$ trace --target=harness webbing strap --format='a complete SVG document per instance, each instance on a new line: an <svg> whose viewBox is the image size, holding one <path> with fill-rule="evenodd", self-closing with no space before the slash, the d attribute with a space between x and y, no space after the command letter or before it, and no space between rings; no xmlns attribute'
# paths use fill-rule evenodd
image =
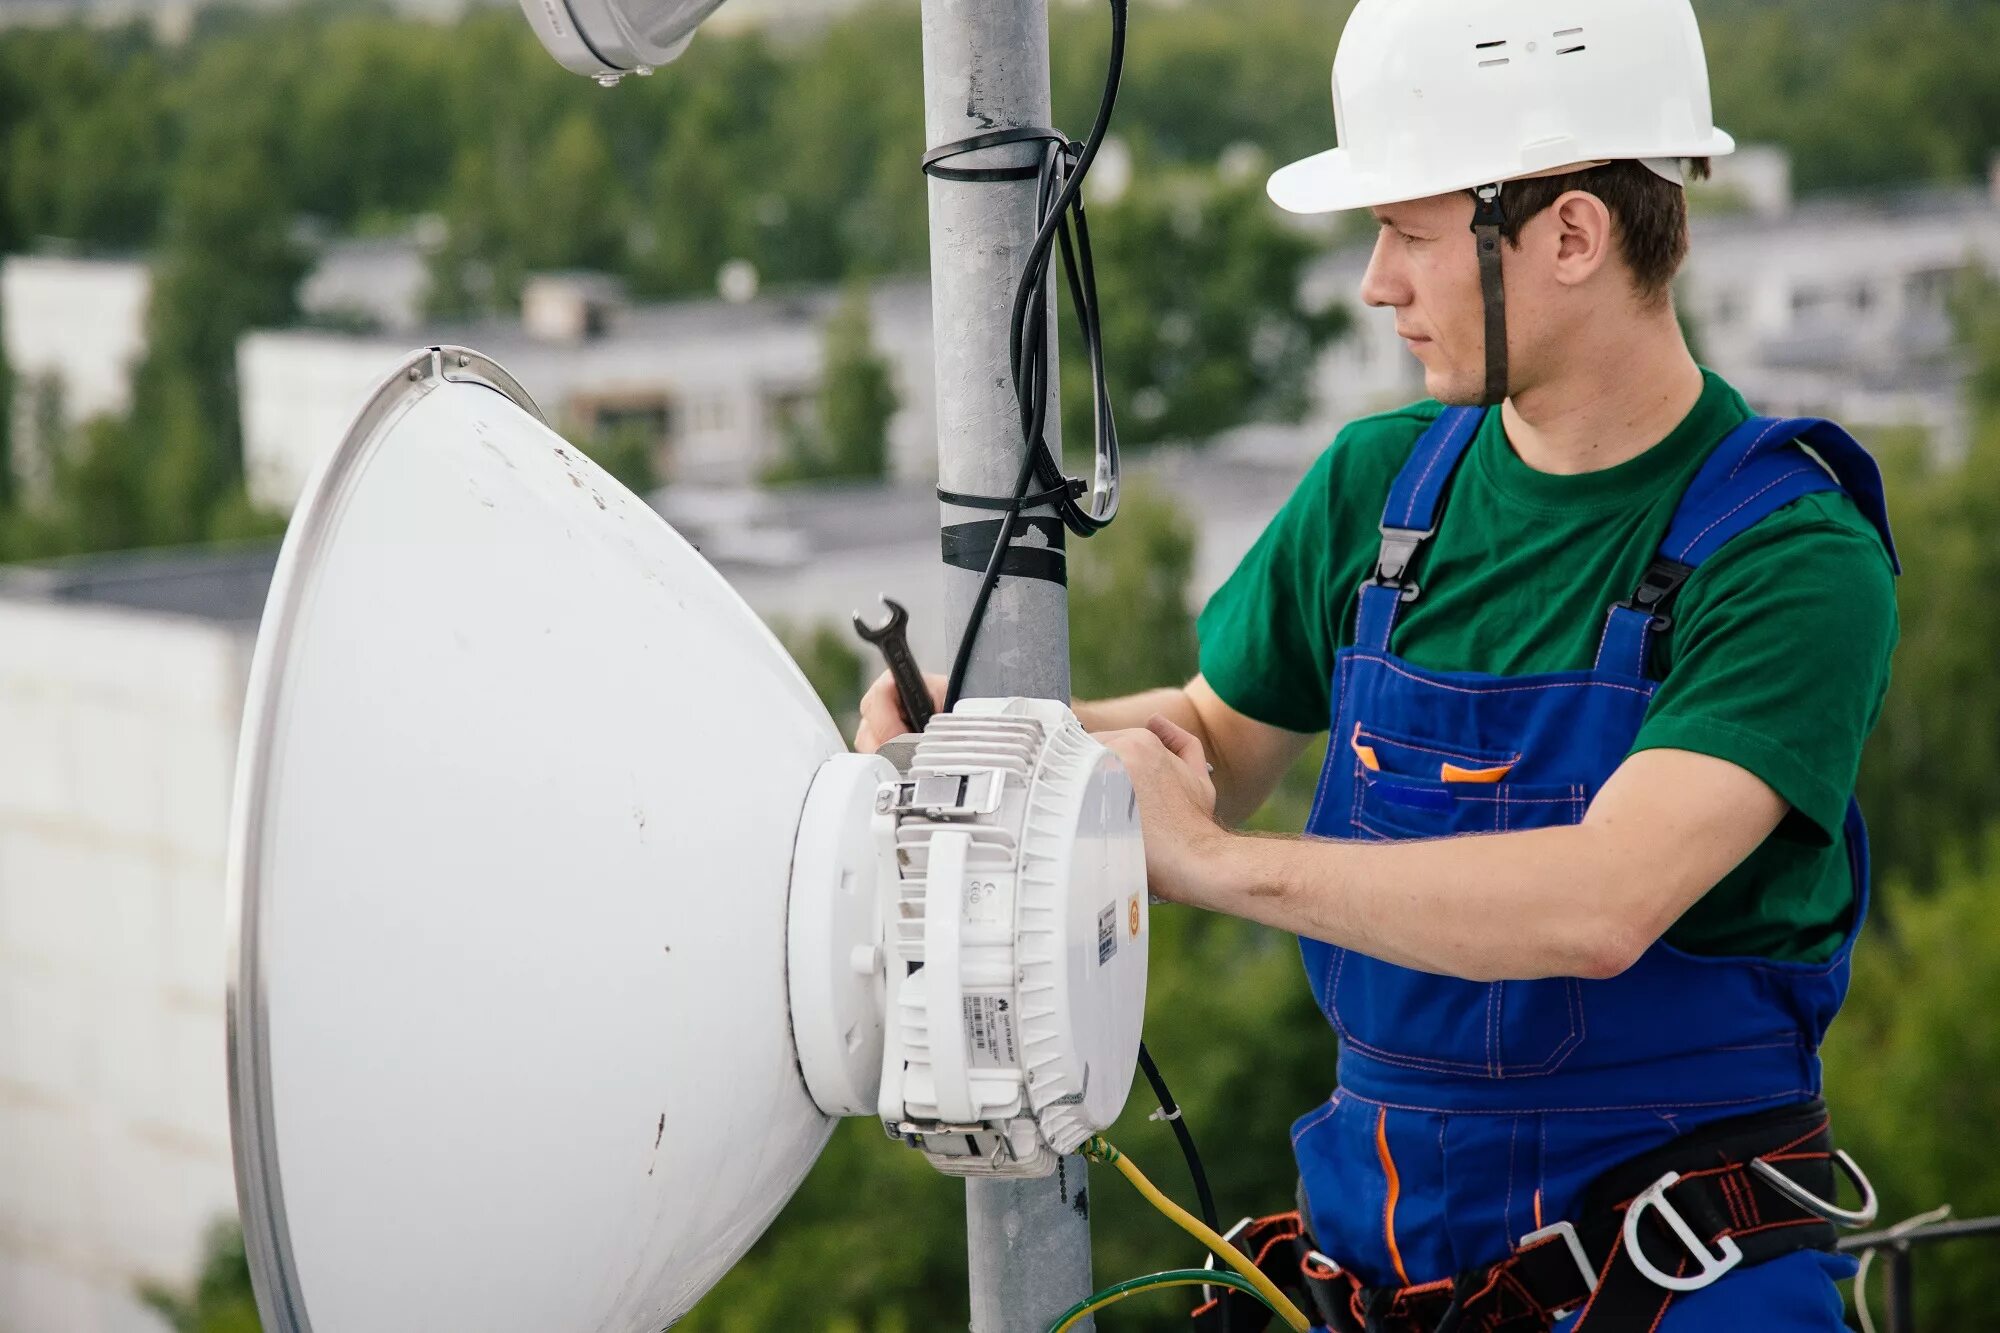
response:
<svg viewBox="0 0 2000 1333"><path fill-rule="evenodd" d="M1825 1106L1818 1100L1717 1122L1615 1168L1593 1183L1579 1207L1575 1226L1549 1228L1498 1262L1451 1277L1404 1287L1369 1288L1318 1252L1298 1213L1260 1219L1241 1240L1275 1282L1308 1296L1319 1319L1334 1333L1547 1333L1560 1312L1577 1311L1563 1333L1610 1333L1649 1328L1680 1294L1649 1277L1626 1249L1628 1213L1642 1210L1634 1225L1648 1267L1675 1278L1757 1264L1803 1249L1832 1249L1835 1227L1769 1183L1750 1163L1761 1158L1817 1199L1833 1199L1834 1173ZM1198 1333L1231 1328L1237 1333L1260 1333L1269 1314L1247 1297L1223 1290L1193 1312ZM1690 1229L1703 1251L1695 1254L1666 1217L1668 1211Z"/></svg>

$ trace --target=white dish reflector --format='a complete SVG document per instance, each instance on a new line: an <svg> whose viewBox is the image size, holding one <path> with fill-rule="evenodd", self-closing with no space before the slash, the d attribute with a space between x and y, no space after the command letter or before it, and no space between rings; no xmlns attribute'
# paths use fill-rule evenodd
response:
<svg viewBox="0 0 2000 1333"><path fill-rule="evenodd" d="M417 353L384 385L309 489L286 539L252 667L231 840L235 946L230 1051L235 1149L246 1236L267 1333L654 1333L688 1309L758 1237L804 1176L833 1127L807 1096L794 1050L786 990L786 892L798 815L817 767L845 746L823 707L778 643L709 565L643 503L547 428L513 380L474 352L449 347Z"/></svg>

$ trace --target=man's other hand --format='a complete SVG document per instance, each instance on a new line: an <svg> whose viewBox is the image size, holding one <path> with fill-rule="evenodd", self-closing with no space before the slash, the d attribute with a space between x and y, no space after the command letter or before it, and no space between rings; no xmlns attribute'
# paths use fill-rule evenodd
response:
<svg viewBox="0 0 2000 1333"><path fill-rule="evenodd" d="M912 731L909 721L904 715L892 673L885 669L871 685L859 703L860 720L854 742L855 752L874 753L884 742ZM943 711L948 680L944 675L926 673L924 679L931 695L934 710Z"/></svg>

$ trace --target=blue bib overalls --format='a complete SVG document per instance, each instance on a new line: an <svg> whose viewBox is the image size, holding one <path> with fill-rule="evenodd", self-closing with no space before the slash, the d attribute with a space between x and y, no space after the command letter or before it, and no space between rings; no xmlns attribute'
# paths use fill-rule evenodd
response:
<svg viewBox="0 0 2000 1333"><path fill-rule="evenodd" d="M1339 1089L1292 1128L1310 1227L1321 1249L1370 1286L1402 1286L1446 1277L1504 1257L1524 1235L1570 1216L1585 1186L1607 1169L1710 1121L1817 1096L1822 1081L1816 1047L1847 990L1850 949L1867 911L1867 835L1852 805L1845 829L1856 898L1846 938L1833 958L1820 964L1691 955L1660 941L1618 978L1476 982L1418 972L1312 939L1300 940L1309 982L1340 1040ZM1705 559L1764 517L1810 492L1843 487L1889 543L1879 472L1858 443L1825 421L1753 419L1720 443L1686 490L1641 592L1607 612L1594 664L1588 670L1510 677L1420 669L1390 651L1399 606L1421 593L1410 572L1421 543L1435 530L1453 470L1479 428L1483 409L1446 410L1421 439L1389 492L1380 571L1360 592L1355 642L1335 656L1330 746L1306 832L1322 839L1399 840L1575 824L1630 749L1656 685L1646 674L1657 606ZM1707 1290L1675 1300L1661 1328L1834 1330L1842 1326L1830 1274L1845 1262L1810 1250L1733 1272Z"/></svg>

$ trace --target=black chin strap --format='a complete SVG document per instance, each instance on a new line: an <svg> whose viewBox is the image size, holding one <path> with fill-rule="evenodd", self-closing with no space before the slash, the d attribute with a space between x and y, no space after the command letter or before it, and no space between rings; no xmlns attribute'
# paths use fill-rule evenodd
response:
<svg viewBox="0 0 2000 1333"><path fill-rule="evenodd" d="M1477 187L1474 191L1476 203L1472 226L1476 241L1485 319L1486 379L1482 405L1497 406L1506 398L1508 389L1508 358L1504 286L1502 275L1502 235L1505 219L1500 197L1502 187L1497 183Z"/></svg>

